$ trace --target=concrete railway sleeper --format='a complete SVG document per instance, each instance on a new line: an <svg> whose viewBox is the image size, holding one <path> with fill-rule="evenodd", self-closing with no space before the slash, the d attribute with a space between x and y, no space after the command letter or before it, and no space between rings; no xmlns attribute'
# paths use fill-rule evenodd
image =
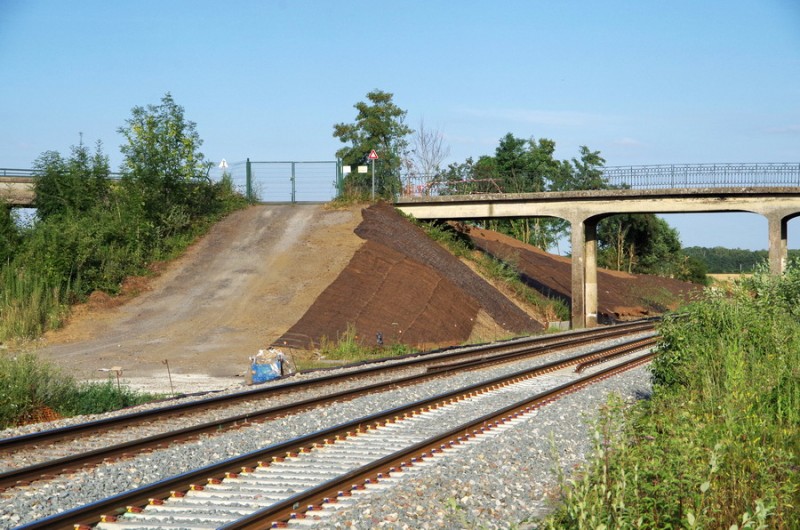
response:
<svg viewBox="0 0 800 530"><path fill-rule="evenodd" d="M524 410L531 410L597 380L648 361L654 354L649 350L645 355L624 361L611 368L555 386L536 378L543 367L509 375L383 411L215 464L25 525L24 529L88 527L109 529L122 528L201 528L267 528L295 516L300 518L305 508L318 506L363 485L411 464L415 461L498 425ZM632 354L643 349L652 350L652 341L632 341L604 354L615 355L621 348ZM583 361L576 358L572 365Z"/></svg>

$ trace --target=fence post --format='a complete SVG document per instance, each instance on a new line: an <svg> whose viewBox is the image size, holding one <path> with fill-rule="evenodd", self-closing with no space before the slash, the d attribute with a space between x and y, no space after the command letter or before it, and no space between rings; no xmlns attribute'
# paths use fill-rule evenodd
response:
<svg viewBox="0 0 800 530"><path fill-rule="evenodd" d="M291 201L293 205L296 201L295 199L296 195L296 191L295 186L296 179L295 168L296 162L292 162L291 165Z"/></svg>
<svg viewBox="0 0 800 530"><path fill-rule="evenodd" d="M246 163L246 197L248 201L253 202L252 191L252 182L251 163L249 158L247 158Z"/></svg>
<svg viewBox="0 0 800 530"><path fill-rule="evenodd" d="M343 188L343 163L341 158L337 158L336 163L336 182L337 196L341 196Z"/></svg>

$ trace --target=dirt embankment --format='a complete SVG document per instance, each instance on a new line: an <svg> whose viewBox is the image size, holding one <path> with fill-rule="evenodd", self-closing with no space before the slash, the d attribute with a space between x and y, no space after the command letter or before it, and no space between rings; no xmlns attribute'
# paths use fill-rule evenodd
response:
<svg viewBox="0 0 800 530"><path fill-rule="evenodd" d="M90 304L79 308L64 328L45 337L46 346L38 352L80 378L106 378L102 368L122 367L125 380L148 389L147 378L165 379L168 375L166 359L175 381L185 381L181 391L233 382L244 373L248 358L274 341L304 313L322 291L338 276L362 241L352 232L361 220L360 208L334 210L318 205L270 205L252 207L234 213L219 223L179 259L168 265L162 274L144 283L146 291L122 305Z"/></svg>
<svg viewBox="0 0 800 530"><path fill-rule="evenodd" d="M385 343L400 342L432 347L542 330L540 323L385 203L366 208L331 209L320 205L258 205L235 213L221 222L158 276L141 283L143 293L122 304L98 294L77 310L64 328L47 336L39 353L81 379L105 378L108 374L97 370L121 367L125 381L135 387L164 391L170 372L177 392L206 389L241 382L250 356L274 343L319 344L323 337L334 340L353 326L364 344L375 344L379 332ZM651 314L677 295L684 296L693 289L687 283L600 270L598 274L600 310L611 319ZM569 259L544 253L499 234L472 228L468 232L476 246L496 256L514 261L530 286L569 301L570 286Z"/></svg>
<svg viewBox="0 0 800 530"><path fill-rule="evenodd" d="M332 285L321 294L305 314L280 340L306 347L319 343L323 337L335 340L342 331L342 323L350 323L360 335L363 344L376 345L379 333L385 343L399 342L427 347L448 346L466 342L476 333L488 331L496 336L512 334L531 334L542 330L543 326L493 287L458 259L426 236L423 231L406 220L388 204L379 204L363 211L363 221L354 232L366 241Z"/></svg>

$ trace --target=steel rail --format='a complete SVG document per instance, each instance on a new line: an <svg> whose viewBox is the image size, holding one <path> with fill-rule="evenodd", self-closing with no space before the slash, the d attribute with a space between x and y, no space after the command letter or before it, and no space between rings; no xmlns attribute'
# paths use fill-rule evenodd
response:
<svg viewBox="0 0 800 530"><path fill-rule="evenodd" d="M650 321L619 325L599 330L593 329L554 336L540 336L509 341L501 344L481 345L433 357L430 353L417 353L399 357L400 361L384 366L379 364L396 358L383 358L345 366L367 365L366 368L349 372L333 374L307 380L294 381L227 395L215 396L204 399L126 414L4 439L0 439L0 453L32 445L69 439L88 433L95 434L99 431L121 428L157 419L230 405L242 401L268 398L289 392L313 388L377 373L386 373L451 358L486 355L485 352L524 347L530 344L544 346L577 345L599 339L620 336L639 330L653 329L654 324Z"/></svg>
<svg viewBox="0 0 800 530"><path fill-rule="evenodd" d="M40 479L77 470L83 466L95 464L150 449L164 448L175 442L192 439L201 434L218 432L223 429L235 427L248 422L262 421L272 418L283 416L323 404L344 399L352 399L361 395L392 387L406 386L437 377L448 375L463 369L458 365L428 373L424 373L347 390L299 401L288 405L281 405L200 424L139 439L57 459L5 472L0 474L0 491L15 487L23 486ZM551 362L520 372L542 374L568 366L592 361L597 362L604 357L620 355L619 350L636 346L640 348L653 345L656 339L649 337L560 360ZM546 347L539 347L531 350L528 355L541 355ZM517 352L513 358L521 357L521 353ZM484 362L495 364L491 358Z"/></svg>
<svg viewBox="0 0 800 530"><path fill-rule="evenodd" d="M349 436L359 432L366 432L371 426L401 418L469 394L508 384L513 381L531 377L558 369L555 361L539 367L531 368L464 387L376 413L323 430L270 446L264 449L229 459L130 491L21 526L19 530L60 529L75 528L79 525L89 525L97 523L104 517L115 517L133 507L145 505L156 499L164 499L179 491L185 491L197 486L198 482L216 481L260 465L267 465L272 459L287 456L294 456L310 446L332 443L338 438ZM648 347L640 340L606 349L602 351L617 351L627 348L630 353ZM576 382L598 377L594 374L580 379Z"/></svg>
<svg viewBox="0 0 800 530"><path fill-rule="evenodd" d="M394 470L409 466L414 458L423 459L493 428L591 384L636 367L650 361L655 354L650 352L629 361L564 384L508 406L461 425L442 434L434 436L355 470L240 519L219 527L220 530L261 530L278 526L282 523L294 518L306 510L298 510L298 506L314 508L331 502L346 491L352 491L354 482L362 484L367 481L377 481L384 475L390 475Z"/></svg>

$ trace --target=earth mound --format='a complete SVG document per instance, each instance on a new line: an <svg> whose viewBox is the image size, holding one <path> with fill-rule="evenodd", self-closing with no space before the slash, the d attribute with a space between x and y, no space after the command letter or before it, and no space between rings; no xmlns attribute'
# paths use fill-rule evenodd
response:
<svg viewBox="0 0 800 530"><path fill-rule="evenodd" d="M354 232L365 241L339 276L317 299L303 316L277 343L308 349L325 340L335 341L349 329L353 330L362 344L400 343L424 347L448 346L466 342L477 331L488 326L494 329L495 335L530 334L543 330L543 326L458 259L432 240L419 228L404 218L391 205L380 203L362 211L363 220Z"/></svg>

